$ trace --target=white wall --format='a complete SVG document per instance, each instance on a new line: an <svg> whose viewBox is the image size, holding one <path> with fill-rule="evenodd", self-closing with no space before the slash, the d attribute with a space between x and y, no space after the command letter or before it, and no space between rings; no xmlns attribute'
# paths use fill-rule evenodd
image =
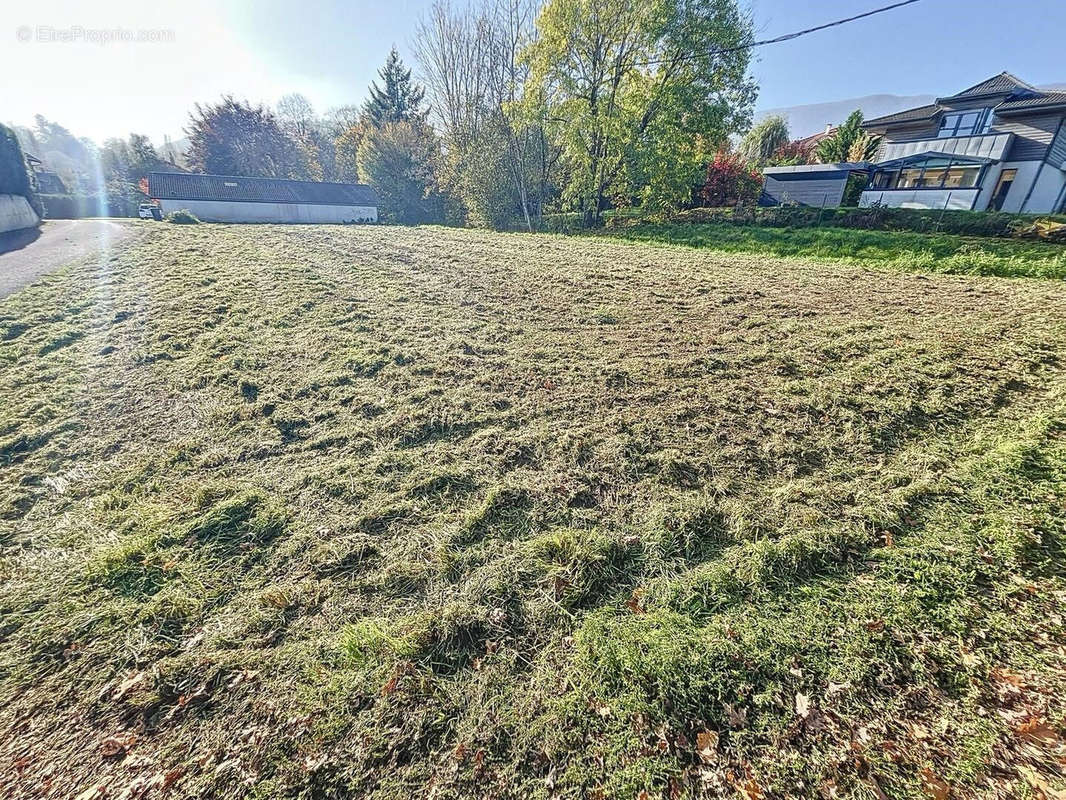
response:
<svg viewBox="0 0 1066 800"><path fill-rule="evenodd" d="M1036 179L1032 193L1022 209L1026 213L1051 213L1057 210L1055 205L1066 182L1066 173L1049 163L1046 163L1043 170Z"/></svg>
<svg viewBox="0 0 1066 800"><path fill-rule="evenodd" d="M377 222L377 208L373 206L349 206L306 204L226 201L180 200L160 200L160 206L163 213L168 214L181 209L187 209L203 221L216 222L283 223L326 223Z"/></svg>
<svg viewBox="0 0 1066 800"><path fill-rule="evenodd" d="M0 194L0 233L36 226L40 221L27 199L20 195Z"/></svg>
<svg viewBox="0 0 1066 800"><path fill-rule="evenodd" d="M978 210L987 210L993 196L1002 169L1016 169L1017 173L1002 207L1001 211L1015 213L1021 212L1034 214L1049 213L1055 211L1055 205L1066 182L1066 173L1050 163L1045 163L1041 171L1041 162L1034 161L1004 162L989 169L984 185L985 189L978 204Z"/></svg>

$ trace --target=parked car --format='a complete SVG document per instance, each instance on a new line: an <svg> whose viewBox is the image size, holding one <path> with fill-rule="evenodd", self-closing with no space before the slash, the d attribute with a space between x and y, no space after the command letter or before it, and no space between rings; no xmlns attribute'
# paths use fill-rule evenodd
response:
<svg viewBox="0 0 1066 800"><path fill-rule="evenodd" d="M144 219L149 219L162 220L162 214L160 209L157 205L149 203L140 203L138 210L138 217Z"/></svg>

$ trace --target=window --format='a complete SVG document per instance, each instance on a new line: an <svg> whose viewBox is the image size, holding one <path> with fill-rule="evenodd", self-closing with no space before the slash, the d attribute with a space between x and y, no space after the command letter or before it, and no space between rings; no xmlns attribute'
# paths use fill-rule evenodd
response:
<svg viewBox="0 0 1066 800"><path fill-rule="evenodd" d="M1000 211L1008 194L1016 176L1017 169L1004 169L1001 173L991 199L990 204L993 210Z"/></svg>
<svg viewBox="0 0 1066 800"><path fill-rule="evenodd" d="M993 110L987 108L970 111L947 113L943 115L938 133L938 138L947 138L985 134L990 128L993 116Z"/></svg>
<svg viewBox="0 0 1066 800"><path fill-rule="evenodd" d="M943 184L944 188L971 188L977 185L981 170L981 166L955 166L948 169L945 180Z"/></svg>
<svg viewBox="0 0 1066 800"><path fill-rule="evenodd" d="M921 178L921 165L905 168L901 170L897 188L913 188L918 186Z"/></svg>
<svg viewBox="0 0 1066 800"><path fill-rule="evenodd" d="M871 188L880 189L888 189L895 188L899 175L899 171L879 171L874 174L871 183Z"/></svg>
<svg viewBox="0 0 1066 800"><path fill-rule="evenodd" d="M972 188L978 185L984 167L979 164L960 164L944 158L931 158L917 159L897 170L881 170L874 173L870 183L869 189L959 189Z"/></svg>

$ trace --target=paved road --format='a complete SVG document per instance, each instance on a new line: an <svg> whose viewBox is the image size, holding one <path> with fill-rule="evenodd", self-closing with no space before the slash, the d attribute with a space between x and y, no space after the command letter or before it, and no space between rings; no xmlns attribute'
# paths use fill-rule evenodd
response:
<svg viewBox="0 0 1066 800"><path fill-rule="evenodd" d="M100 219L82 219L78 220L53 220L44 222L37 237L33 232L16 232L0 235L0 298L6 297L42 276L71 262L102 251L129 236L136 229L132 224Z"/></svg>

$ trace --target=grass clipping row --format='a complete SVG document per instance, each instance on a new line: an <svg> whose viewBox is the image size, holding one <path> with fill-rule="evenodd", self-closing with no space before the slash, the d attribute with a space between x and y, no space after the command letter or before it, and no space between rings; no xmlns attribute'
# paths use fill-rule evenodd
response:
<svg viewBox="0 0 1066 800"><path fill-rule="evenodd" d="M1066 488L1066 288L1059 282L905 275L849 267L584 239L434 229L227 227L152 227L124 250L72 268L0 303L0 782L13 797L405 797L662 798L1059 797L1063 788L1063 553Z"/></svg>

